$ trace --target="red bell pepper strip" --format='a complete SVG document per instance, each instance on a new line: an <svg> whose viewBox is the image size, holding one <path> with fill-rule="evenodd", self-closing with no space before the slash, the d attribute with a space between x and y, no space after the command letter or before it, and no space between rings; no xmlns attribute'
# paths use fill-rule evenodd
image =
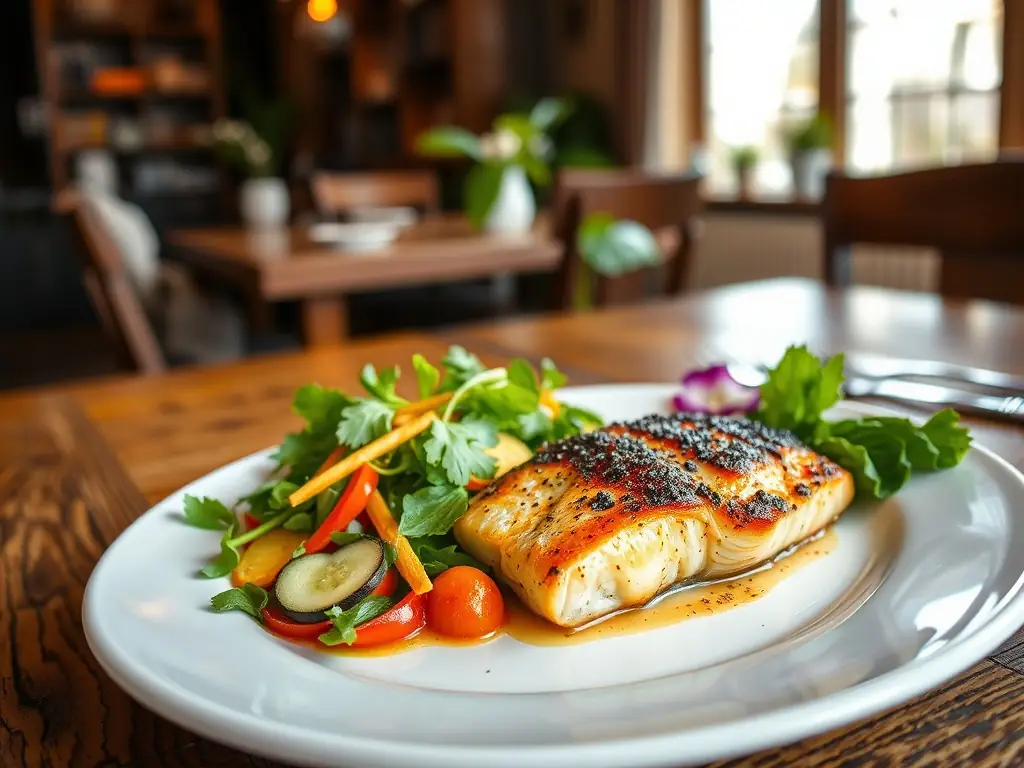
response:
<svg viewBox="0 0 1024 768"><path fill-rule="evenodd" d="M376 490L379 476L375 470L366 463L356 470L332 511L328 514L323 523L309 538L304 545L306 554L318 553L331 543L331 533L344 531L347 527L365 508L370 495Z"/></svg>
<svg viewBox="0 0 1024 768"><path fill-rule="evenodd" d="M330 619L314 623L302 623L296 622L286 617L275 608L267 607L261 611L264 623L268 629L279 635L289 638L307 640L315 640L322 634L330 630L334 626Z"/></svg>
<svg viewBox="0 0 1024 768"><path fill-rule="evenodd" d="M410 592L407 596L386 612L357 628L354 647L366 647L386 644L398 641L410 636L423 627L426 622L426 602L423 595Z"/></svg>

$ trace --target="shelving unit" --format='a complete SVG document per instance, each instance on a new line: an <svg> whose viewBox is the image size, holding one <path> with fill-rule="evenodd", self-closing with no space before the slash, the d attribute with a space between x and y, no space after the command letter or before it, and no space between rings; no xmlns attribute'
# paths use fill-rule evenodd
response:
<svg viewBox="0 0 1024 768"><path fill-rule="evenodd" d="M171 199L218 192L223 185L217 165L204 135L215 120L225 115L226 101L220 68L221 42L218 0L133 0L132 4L115 0L33 0L37 56L43 96L50 109L49 166L55 201L73 180L74 158L84 151L105 150L117 161L121 194L127 198ZM164 166L163 187L158 182L160 165L170 153L175 166ZM174 178L188 179L190 173L197 184L170 181ZM201 178L209 182L209 189L198 187Z"/></svg>

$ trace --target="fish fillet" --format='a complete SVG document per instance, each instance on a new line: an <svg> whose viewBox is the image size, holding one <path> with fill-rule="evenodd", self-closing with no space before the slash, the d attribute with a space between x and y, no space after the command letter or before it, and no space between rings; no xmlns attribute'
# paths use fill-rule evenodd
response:
<svg viewBox="0 0 1024 768"><path fill-rule="evenodd" d="M686 579L713 579L747 571L824 528L848 506L854 494L853 478L844 469L801 444L792 434L743 419L683 414L649 417L600 429L543 447L530 461L507 473L473 499L466 514L456 523L455 534L462 547L492 568L534 612L559 625L573 628L620 609L641 605L668 588Z"/></svg>

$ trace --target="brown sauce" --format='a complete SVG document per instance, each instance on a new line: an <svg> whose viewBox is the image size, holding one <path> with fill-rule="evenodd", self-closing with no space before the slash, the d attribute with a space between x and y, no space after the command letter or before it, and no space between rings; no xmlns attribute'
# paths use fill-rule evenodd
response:
<svg viewBox="0 0 1024 768"><path fill-rule="evenodd" d="M669 626L688 619L723 613L738 606L758 600L784 579L815 560L834 551L838 543L838 538L832 527L781 553L772 560L752 571L716 582L684 584L642 608L624 610L577 629L566 629L551 623L533 613L515 595L505 592L506 622L498 632L480 640L457 640L439 635L427 629L410 638L388 645L369 648L351 648L343 646L328 649L317 643L308 644L318 649L350 656L389 656L428 646L471 646L489 642L504 634L529 645L550 646L577 644Z"/></svg>

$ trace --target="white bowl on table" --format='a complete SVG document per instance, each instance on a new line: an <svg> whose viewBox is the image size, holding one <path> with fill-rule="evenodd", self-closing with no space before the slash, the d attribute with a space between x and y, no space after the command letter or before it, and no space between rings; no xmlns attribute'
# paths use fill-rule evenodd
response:
<svg viewBox="0 0 1024 768"><path fill-rule="evenodd" d="M371 206L352 209L345 214L349 222L356 223L366 223L395 224L403 228L415 224L419 217L417 209L407 206Z"/></svg>
<svg viewBox="0 0 1024 768"><path fill-rule="evenodd" d="M312 242L328 245L336 249L355 252L362 252L380 250L391 244L399 234L401 226L395 223L383 222L352 222L348 223L321 223L313 225L307 230L307 235Z"/></svg>

